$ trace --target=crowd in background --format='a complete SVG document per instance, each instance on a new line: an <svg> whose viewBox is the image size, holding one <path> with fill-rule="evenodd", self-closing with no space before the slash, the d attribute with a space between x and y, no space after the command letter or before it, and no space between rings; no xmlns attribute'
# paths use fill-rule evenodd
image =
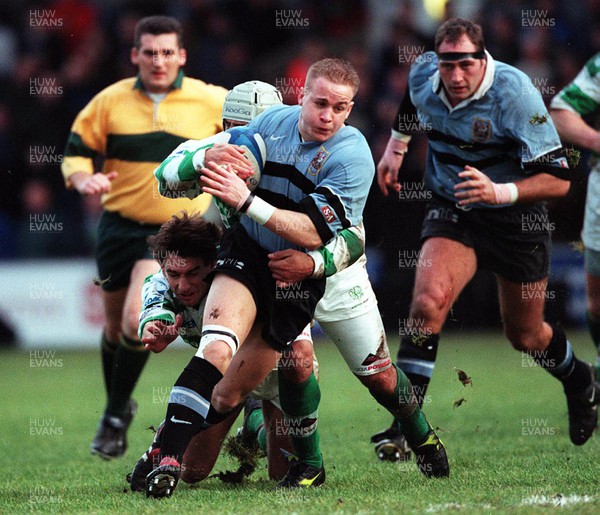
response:
<svg viewBox="0 0 600 515"><path fill-rule="evenodd" d="M69 130L76 114L100 89L136 72L129 59L134 26L141 17L154 14L172 15L183 21L188 58L185 74L229 88L242 81L257 79L272 83L281 90L287 103L295 103L308 65L323 56L344 56L356 66L362 81L350 122L366 134L376 163L382 153L396 110L405 90L409 67L418 54L433 47L432 35L441 21L428 17L422 0L170 0L61 0L45 1L0 2L0 177L0 258L29 258L85 256L92 255L94 227L100 211L98 199L82 197L65 189L59 166ZM573 2L566 0L466 0L446 3L444 16L466 16L482 24L487 48L494 58L517 66L531 77L547 103L578 71L586 60L600 49L600 0ZM368 243L383 260L397 258L398 248L416 248L424 203L385 198L373 189L365 213ZM573 173L574 181L568 198L551 207L556 239L577 240L582 218L586 168L583 161ZM417 138L405 160L402 180L420 182L425 155L425 138ZM53 223L56 230L32 231L32 221Z"/></svg>

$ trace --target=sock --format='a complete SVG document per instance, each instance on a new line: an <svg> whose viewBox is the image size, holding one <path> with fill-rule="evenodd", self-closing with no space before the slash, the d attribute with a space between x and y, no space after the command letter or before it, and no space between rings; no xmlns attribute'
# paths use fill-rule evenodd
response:
<svg viewBox="0 0 600 515"><path fill-rule="evenodd" d="M256 440L261 450L266 453L266 431L264 427L264 419L262 409L256 409L249 415L247 419L246 426L248 430L251 434L255 435Z"/></svg>
<svg viewBox="0 0 600 515"><path fill-rule="evenodd" d="M101 354L103 374L105 387L108 397L110 397L110 389L112 381L112 374L114 363L114 358L118 344L118 342L110 342L103 331L101 338Z"/></svg>
<svg viewBox="0 0 600 515"><path fill-rule="evenodd" d="M278 373L279 387L279 394L281 406L294 449L300 461L316 468L321 468L323 463L319 445L318 420L318 407L320 399L320 387L313 372L305 383L293 383L286 379L280 369Z"/></svg>
<svg viewBox="0 0 600 515"><path fill-rule="evenodd" d="M139 340L135 340L122 335L120 343L115 352L111 377L111 382L110 393L106 410L107 414L121 418L126 415L128 408L128 402L150 354Z"/></svg>
<svg viewBox="0 0 600 515"><path fill-rule="evenodd" d="M384 395L371 393L375 399L393 415L401 430L410 445L416 445L422 442L430 431L430 427L426 419L419 406L411 384L408 378L397 366L393 365L397 374L397 384L392 394Z"/></svg>
<svg viewBox="0 0 600 515"><path fill-rule="evenodd" d="M259 429L258 433L257 434L257 441L260 449L266 456L267 452L267 433L263 423Z"/></svg>
<svg viewBox="0 0 600 515"><path fill-rule="evenodd" d="M439 339L439 334L423 335L404 335L401 340L400 348L397 357L397 365L407 377L412 385L419 406L422 407L425 394L432 376L433 371L437 354Z"/></svg>
<svg viewBox="0 0 600 515"><path fill-rule="evenodd" d="M195 434L211 425L210 418L217 423L228 415L218 414L210 404L212 393L215 386L223 376L216 367L204 359L194 356L179 377L171 392L165 420L165 424L161 433L161 457L170 456L176 459L180 463L189 442ZM208 415L210 410L212 413L212 417Z"/></svg>
<svg viewBox="0 0 600 515"><path fill-rule="evenodd" d="M568 341L564 332L558 325L552 326L553 334L547 348L543 351L533 352L529 353L539 365L563 383L565 392L574 392L584 390L590 383L591 377L587 365L575 357L570 342Z"/></svg>
<svg viewBox="0 0 600 515"><path fill-rule="evenodd" d="M267 450L267 433L265 429L264 422L264 418L263 414L262 409L256 409L249 415L246 426L251 433L255 435L256 440L258 443L260 449L266 454Z"/></svg>
<svg viewBox="0 0 600 515"><path fill-rule="evenodd" d="M597 356L595 364L596 372L596 377L600 379L600 320L596 319L588 310L587 315L587 322L589 330L591 336L597 352Z"/></svg>

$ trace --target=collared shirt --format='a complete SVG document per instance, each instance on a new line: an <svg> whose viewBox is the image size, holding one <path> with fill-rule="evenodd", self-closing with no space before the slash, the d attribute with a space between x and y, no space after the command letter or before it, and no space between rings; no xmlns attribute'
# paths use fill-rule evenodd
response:
<svg viewBox="0 0 600 515"><path fill-rule="evenodd" d="M491 55L487 54L488 62L482 83L472 97L466 99L453 108L449 104L438 73L436 53L428 52L420 56L411 68L408 87L409 93L402 102L393 130L401 134L425 133L429 139L425 178L428 189L453 202L458 201L454 195L454 185L463 181L457 175L469 164L487 175L495 184L518 181L536 173L548 173L561 177L568 177L568 167L558 135L539 93L525 74L512 66L493 60ZM496 208L497 206L477 204L477 208Z"/></svg>

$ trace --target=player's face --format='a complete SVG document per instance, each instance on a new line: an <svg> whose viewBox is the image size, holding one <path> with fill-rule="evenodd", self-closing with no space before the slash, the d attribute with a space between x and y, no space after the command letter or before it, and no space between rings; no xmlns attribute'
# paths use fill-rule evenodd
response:
<svg viewBox="0 0 600 515"><path fill-rule="evenodd" d="M312 141L323 142L329 139L340 129L352 110L353 88L349 85L334 83L323 77L318 77L311 82L310 89L304 91L300 96L301 112L299 120L299 131L304 141Z"/></svg>
<svg viewBox="0 0 600 515"><path fill-rule="evenodd" d="M448 99L451 105L455 106L475 93L483 80L486 68L486 59L479 59L469 58L458 61L446 61L438 62L438 68L443 85ZM451 52L475 52L479 50L469 39L465 34L455 43L443 42L438 49L438 53Z"/></svg>
<svg viewBox="0 0 600 515"><path fill-rule="evenodd" d="M247 126L248 122L236 120L228 119L224 118L222 124L223 122L223 130L227 130L231 128L236 127Z"/></svg>
<svg viewBox="0 0 600 515"><path fill-rule="evenodd" d="M213 270L214 265L205 263L201 258L182 258L174 256L165 259L162 266L163 273L167 279L170 289L183 304L189 307L197 307L206 295L208 290L208 285L205 281L206 276Z"/></svg>
<svg viewBox="0 0 600 515"><path fill-rule="evenodd" d="M186 53L184 49L179 48L176 33L155 35L143 34L140 39L141 43L139 49L134 47L131 53L131 62L138 67L141 80L147 90L152 93L166 93L174 82L181 66L186 63Z"/></svg>

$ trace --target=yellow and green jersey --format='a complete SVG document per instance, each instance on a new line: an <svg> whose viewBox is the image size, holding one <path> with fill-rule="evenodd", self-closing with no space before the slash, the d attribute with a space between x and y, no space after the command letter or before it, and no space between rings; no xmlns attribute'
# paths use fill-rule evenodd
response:
<svg viewBox="0 0 600 515"><path fill-rule="evenodd" d="M227 89L207 84L199 80L184 77L181 71L170 92L153 98L144 90L139 79L131 78L122 80L106 88L94 97L75 119L67 143L62 166L62 171L67 187L71 187L69 178L74 172L94 173L94 160L99 156L104 157L103 172L118 171L118 176L112 183L111 191L102 197L102 205L107 211L116 212L127 219L150 224L160 224L169 219L171 215L181 210L204 212L208 207L211 197L205 194L193 199L184 198L168 199L159 194L153 172L157 165L181 143L190 139L203 139L222 130L221 109Z"/></svg>

